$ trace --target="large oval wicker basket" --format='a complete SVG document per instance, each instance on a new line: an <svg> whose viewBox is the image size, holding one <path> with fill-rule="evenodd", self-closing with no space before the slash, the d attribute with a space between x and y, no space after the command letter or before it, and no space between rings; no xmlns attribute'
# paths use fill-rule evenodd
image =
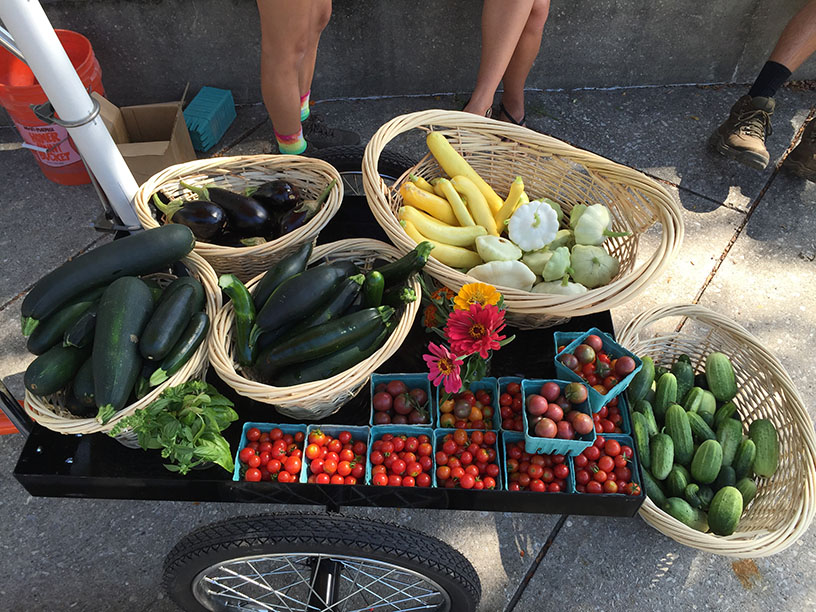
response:
<svg viewBox="0 0 816 612"><path fill-rule="evenodd" d="M242 193L246 188L277 179L284 179L296 187L303 199L316 199L334 178L336 183L327 200L315 216L303 226L274 240L256 246L232 247L196 241L195 252L207 260L218 274L232 273L245 281L269 269L272 264L297 249L302 243L313 240L337 212L343 199L343 183L337 170L325 161L297 155L254 155L250 156L219 157L193 161L171 166L151 177L137 191L134 201L137 214L143 227L152 228L160 225L148 200L159 190L172 198L196 199L196 195L180 186L179 181L196 186L215 186Z"/></svg>
<svg viewBox="0 0 816 612"><path fill-rule="evenodd" d="M498 286L505 298L509 321L520 327L544 327L560 323L566 318L598 312L619 306L640 293L669 264L680 248L684 229L680 211L674 199L660 184L639 172L532 130L462 112L431 110L401 116L391 120L376 132L366 147L362 167L365 193L374 216L400 251L407 252L416 246L400 225L397 214L402 202L398 189L411 172L428 179L445 174L429 154L389 188L377 173L379 156L390 141L411 130L440 130L457 150L500 196L505 197L514 178L522 175L529 197L549 197L559 202L567 213L578 203L604 203L612 213L614 231L631 231L630 237L610 239L606 243L608 251L619 259L622 270L611 283L577 296L539 294ZM426 270L441 283L454 290L475 279L430 257ZM660 241L653 251L645 252L641 235L655 223L660 223Z"/></svg>
<svg viewBox="0 0 816 612"><path fill-rule="evenodd" d="M353 367L331 378L287 387L276 387L246 378L239 370L233 356L234 343L232 338L234 321L232 303L228 301L217 315L210 341L210 362L220 377L239 394L259 402L272 405L281 413L294 418L308 420L318 420L333 414L346 402L357 394L367 382L371 373L396 352L409 332L419 308L421 300L417 299L398 312L399 322L383 346L370 357ZM309 263L352 260L362 269L369 269L375 259L396 260L401 256L395 248L380 241L368 239L347 239L316 247ZM262 274L247 282L247 287L252 293ZM420 285L416 277L410 282L418 296L422 295Z"/></svg>
<svg viewBox="0 0 816 612"><path fill-rule="evenodd" d="M808 528L814 516L816 487L816 438L811 420L791 379L777 359L746 330L722 315L700 306L679 304L657 307L643 312L628 323L618 336L619 343L639 355L650 355L658 365L669 366L683 353L690 356L696 372L704 371L705 358L710 352L719 351L729 356L735 369L739 391L735 401L746 432L748 423L758 418L770 419L778 431L781 452L778 470L771 478L758 480L758 493L746 508L735 533L726 537L701 533L681 523L660 509L648 497L639 511L645 521L666 535L685 545L713 553L738 557L759 557L777 553L792 545Z"/></svg>
<svg viewBox="0 0 816 612"><path fill-rule="evenodd" d="M64 399L58 395L42 397L36 396L26 391L24 405L25 412L35 421L44 427L65 434L87 434L110 431L123 417L133 414L137 409L145 408L159 396L166 388L184 383L191 379L204 377L208 364L208 342L203 342L185 365L163 383L155 387L142 399L123 408L106 424L100 424L93 418L79 418L71 414L64 406ZM210 335L212 332L212 323L222 304L221 292L215 272L206 260L191 252L187 257L181 260L191 274L202 283L205 293L205 310L211 322ZM168 275L158 275L168 280L176 277Z"/></svg>

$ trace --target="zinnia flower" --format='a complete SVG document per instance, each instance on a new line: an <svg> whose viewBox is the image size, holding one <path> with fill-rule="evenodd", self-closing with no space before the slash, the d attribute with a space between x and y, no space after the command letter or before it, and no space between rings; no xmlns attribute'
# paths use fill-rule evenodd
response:
<svg viewBox="0 0 816 612"><path fill-rule="evenodd" d="M468 310L457 310L450 314L445 329L445 333L451 344L451 351L457 355L468 355L477 352L482 359L487 359L491 350L500 349L500 343L506 336L498 334L505 328L504 314L496 305L489 305L471 304Z"/></svg>
<svg viewBox="0 0 816 612"><path fill-rule="evenodd" d="M433 304L429 304L423 312L423 326L427 329L431 329L437 327L439 323L437 315L437 307Z"/></svg>
<svg viewBox="0 0 816 612"><path fill-rule="evenodd" d="M471 304L480 304L481 306L492 305L496 305L501 298L501 294L492 286L487 284L477 282L464 285L454 299L454 306L455 310L468 310Z"/></svg>
<svg viewBox="0 0 816 612"><path fill-rule="evenodd" d="M432 293L431 296L432 300L436 301L442 299L453 299L456 294L452 290L448 288L443 286Z"/></svg>
<svg viewBox="0 0 816 612"><path fill-rule="evenodd" d="M460 360L454 355L443 345L437 345L431 342L427 345L430 353L422 356L427 364L429 369L428 379L437 387L444 382L444 388L447 393L455 393L461 389L462 383L460 376Z"/></svg>

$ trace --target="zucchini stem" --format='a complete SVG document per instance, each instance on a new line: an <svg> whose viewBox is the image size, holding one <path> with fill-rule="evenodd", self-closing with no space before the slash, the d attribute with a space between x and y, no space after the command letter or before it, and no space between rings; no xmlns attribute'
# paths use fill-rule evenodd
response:
<svg viewBox="0 0 816 612"><path fill-rule="evenodd" d="M21 319L22 332L25 337L30 336L32 332L36 329L40 322L39 320L29 316Z"/></svg>

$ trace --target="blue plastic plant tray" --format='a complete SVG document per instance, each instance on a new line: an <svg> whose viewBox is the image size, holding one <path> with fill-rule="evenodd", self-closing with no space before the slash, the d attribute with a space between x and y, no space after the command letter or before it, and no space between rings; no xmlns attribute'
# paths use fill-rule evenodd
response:
<svg viewBox="0 0 816 612"><path fill-rule="evenodd" d="M233 97L231 91L210 87L202 87L183 112L194 149L198 151L205 152L214 146L222 137L237 116Z"/></svg>

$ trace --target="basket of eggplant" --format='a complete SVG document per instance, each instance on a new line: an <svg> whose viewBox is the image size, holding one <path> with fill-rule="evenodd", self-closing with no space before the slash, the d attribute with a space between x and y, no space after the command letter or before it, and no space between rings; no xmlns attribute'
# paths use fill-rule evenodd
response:
<svg viewBox="0 0 816 612"><path fill-rule="evenodd" d="M243 280L253 278L306 242L313 241L338 210L343 198L343 186L338 171L327 162L302 156L282 155L254 155L204 159L171 166L147 180L139 189L133 201L142 227L149 228L171 223L189 226L196 238L195 252L207 260L219 274L231 273Z"/></svg>

